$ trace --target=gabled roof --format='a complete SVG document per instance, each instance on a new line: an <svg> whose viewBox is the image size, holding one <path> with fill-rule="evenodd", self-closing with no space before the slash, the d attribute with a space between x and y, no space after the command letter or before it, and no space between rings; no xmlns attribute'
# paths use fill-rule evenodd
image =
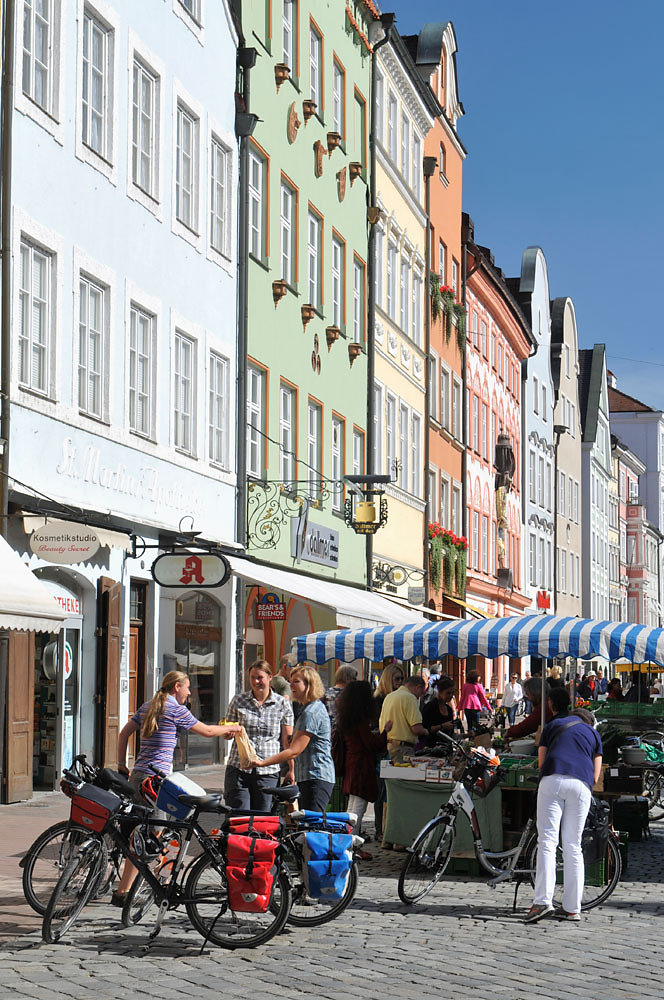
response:
<svg viewBox="0 0 664 1000"><path fill-rule="evenodd" d="M652 407L648 406L635 398L609 385L608 396L609 409L611 413L626 412L657 412Z"/></svg>
<svg viewBox="0 0 664 1000"><path fill-rule="evenodd" d="M605 344L596 344L593 348L579 351L579 397L581 410L582 438L584 442L595 442L597 435L598 417L604 367L605 349Z"/></svg>

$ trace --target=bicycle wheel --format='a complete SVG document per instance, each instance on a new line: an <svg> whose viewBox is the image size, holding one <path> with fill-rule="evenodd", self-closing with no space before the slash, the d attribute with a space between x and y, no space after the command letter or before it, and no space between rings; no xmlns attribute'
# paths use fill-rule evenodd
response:
<svg viewBox="0 0 664 1000"><path fill-rule="evenodd" d="M290 884L287 872L280 868L275 878L270 905L265 913L235 912L229 907L228 892L224 868L207 855L203 855L193 864L185 885L185 904L188 916L193 926L204 938L221 947L229 949L254 947L266 942L283 929L289 914L292 900Z"/></svg>
<svg viewBox="0 0 664 1000"><path fill-rule="evenodd" d="M100 875L105 871L107 860L107 853L105 844L101 836L82 844L80 850L69 860L58 881L47 906L42 927L42 937L45 942L52 943L58 942L73 924L93 894Z"/></svg>
<svg viewBox="0 0 664 1000"><path fill-rule="evenodd" d="M89 831L72 825L67 821L62 821L46 829L31 845L21 863L23 869L22 884L26 901L37 913L43 916L55 887L64 869L80 844L90 836Z"/></svg>
<svg viewBox="0 0 664 1000"><path fill-rule="evenodd" d="M311 927L321 925L334 919L350 905L356 893L358 882L358 867L356 862L352 862L344 891L340 897L312 897L308 894L302 874L304 862L300 851L295 848L286 847L285 861L290 873L293 900L288 922L294 926Z"/></svg>
<svg viewBox="0 0 664 1000"><path fill-rule="evenodd" d="M616 887L622 872L622 863L617 838L610 832L605 853L603 857L593 862L585 864L584 883L580 910L584 911L600 905L609 897ZM563 859L562 850L559 845L556 858L556 883L553 900L554 906L562 907L563 877ZM525 849L526 867L531 871L530 880L534 888L537 862L537 834L534 834Z"/></svg>
<svg viewBox="0 0 664 1000"><path fill-rule="evenodd" d="M643 774L643 793L648 802L649 812L649 819L653 821L660 819L664 816L664 803L662 800L664 790L662 786L662 775L657 770L646 770Z"/></svg>
<svg viewBox="0 0 664 1000"><path fill-rule="evenodd" d="M455 828L449 817L442 817L432 826L427 826L419 833L409 851L399 876L398 893L401 900L408 905L418 902L432 890L441 878L449 862L455 840Z"/></svg>

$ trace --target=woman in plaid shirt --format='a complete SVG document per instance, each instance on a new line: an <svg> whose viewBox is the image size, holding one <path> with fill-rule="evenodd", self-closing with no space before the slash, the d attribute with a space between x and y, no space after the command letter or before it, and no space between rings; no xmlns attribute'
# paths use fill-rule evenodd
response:
<svg viewBox="0 0 664 1000"><path fill-rule="evenodd" d="M242 723L260 758L270 757L289 746L293 730L293 710L289 700L271 689L272 667L266 660L256 660L249 669L250 691L240 693L233 698L226 714L226 722ZM226 804L234 809L245 810L270 811L273 800L264 789L277 787L280 769L278 764L267 768L245 770L241 768L236 744L233 743L226 771L224 793ZM287 777L293 782L293 766L291 761Z"/></svg>

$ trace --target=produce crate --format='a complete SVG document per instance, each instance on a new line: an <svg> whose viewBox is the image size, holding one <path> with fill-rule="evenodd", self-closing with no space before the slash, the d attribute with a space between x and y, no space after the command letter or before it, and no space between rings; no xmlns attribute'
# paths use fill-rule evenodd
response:
<svg viewBox="0 0 664 1000"><path fill-rule="evenodd" d="M457 875L479 876L484 872L474 854L468 855L461 854L457 855L453 855L447 868L447 873Z"/></svg>

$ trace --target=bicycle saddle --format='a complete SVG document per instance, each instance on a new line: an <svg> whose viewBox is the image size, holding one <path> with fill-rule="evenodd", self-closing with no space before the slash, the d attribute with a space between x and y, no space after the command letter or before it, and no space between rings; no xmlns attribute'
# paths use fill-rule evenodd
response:
<svg viewBox="0 0 664 1000"><path fill-rule="evenodd" d="M115 792L127 798L133 798L134 794L134 790L128 780L122 775L107 768L105 768L99 773L98 782L101 787Z"/></svg>
<svg viewBox="0 0 664 1000"><path fill-rule="evenodd" d="M220 794L208 794L200 796L182 794L177 797L180 802L192 808L196 808L201 812L230 813L231 809L223 803L223 796Z"/></svg>
<svg viewBox="0 0 664 1000"><path fill-rule="evenodd" d="M282 802L292 802L299 796L299 790L298 785L294 784L265 790L274 798Z"/></svg>

